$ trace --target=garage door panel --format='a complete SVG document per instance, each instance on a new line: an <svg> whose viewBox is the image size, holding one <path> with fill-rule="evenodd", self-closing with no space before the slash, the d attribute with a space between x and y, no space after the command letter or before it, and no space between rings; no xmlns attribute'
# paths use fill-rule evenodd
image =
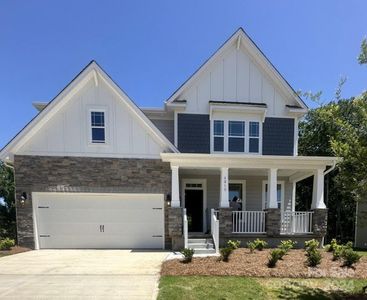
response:
<svg viewBox="0 0 367 300"><path fill-rule="evenodd" d="M164 224L163 195L155 194L87 194L65 193L33 193L32 196L34 201L39 243L40 248L162 248L164 244Z"/></svg>

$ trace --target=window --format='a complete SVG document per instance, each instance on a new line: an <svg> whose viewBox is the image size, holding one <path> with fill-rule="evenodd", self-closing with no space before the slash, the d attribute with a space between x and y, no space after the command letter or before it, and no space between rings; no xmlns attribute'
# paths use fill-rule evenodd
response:
<svg viewBox="0 0 367 300"><path fill-rule="evenodd" d="M277 185L277 205L279 209L281 208L282 204L282 199L284 191L283 190L283 184L278 182ZM268 208L268 184L267 181L264 185L264 208Z"/></svg>
<svg viewBox="0 0 367 300"><path fill-rule="evenodd" d="M213 128L214 130L214 151L219 151L223 152L224 150L224 121L220 120L216 120L215 119Z"/></svg>
<svg viewBox="0 0 367 300"><path fill-rule="evenodd" d="M101 111L92 111L91 114L91 142L94 143L105 143L105 112Z"/></svg>
<svg viewBox="0 0 367 300"><path fill-rule="evenodd" d="M259 126L260 128L259 122L255 122L251 121L249 123L249 152L252 153L259 153Z"/></svg>
<svg viewBox="0 0 367 300"><path fill-rule="evenodd" d="M231 152L245 152L245 122L241 121L229 121L228 124L228 151Z"/></svg>

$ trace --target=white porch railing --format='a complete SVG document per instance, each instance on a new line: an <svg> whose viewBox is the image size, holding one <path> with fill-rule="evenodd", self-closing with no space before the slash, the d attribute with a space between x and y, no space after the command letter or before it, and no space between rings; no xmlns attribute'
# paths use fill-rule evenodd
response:
<svg viewBox="0 0 367 300"><path fill-rule="evenodd" d="M281 233L284 234L309 234L313 232L312 229L312 222L313 212L307 212L295 211L297 212L285 211L282 216L281 227Z"/></svg>
<svg viewBox="0 0 367 300"><path fill-rule="evenodd" d="M185 207L183 210L183 226L184 242L184 248L188 248L188 221Z"/></svg>
<svg viewBox="0 0 367 300"><path fill-rule="evenodd" d="M232 225L233 223L232 232L235 233L266 233L265 224L265 219L266 211L232 211Z"/></svg>
<svg viewBox="0 0 367 300"><path fill-rule="evenodd" d="M211 209L211 233L213 240L216 253L219 253L219 228L218 211Z"/></svg>

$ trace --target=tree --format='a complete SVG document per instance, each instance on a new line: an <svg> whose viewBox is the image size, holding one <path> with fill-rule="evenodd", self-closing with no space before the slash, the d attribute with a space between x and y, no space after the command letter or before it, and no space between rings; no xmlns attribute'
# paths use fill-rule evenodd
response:
<svg viewBox="0 0 367 300"><path fill-rule="evenodd" d="M367 149L367 93L356 98L346 99L340 99L340 91L338 100L315 109L311 109L303 121L300 122L300 132L299 149L300 155L331 156L338 156L343 158L336 170L328 175L325 179L327 185L329 185L328 205L329 211L328 238L336 237L343 241L351 240L354 236L354 228L355 206L356 201L362 201L366 199ZM309 209L310 201L305 204L304 199L308 199L312 197L312 191L310 187L312 184L312 180L308 179L298 185L298 189L297 198L298 208Z"/></svg>
<svg viewBox="0 0 367 300"><path fill-rule="evenodd" d="M367 39L365 39L367 38L363 39L361 46L361 51L358 57L358 60L359 64L367 64Z"/></svg>
<svg viewBox="0 0 367 300"><path fill-rule="evenodd" d="M0 197L3 201L0 204L0 238L8 237L14 239L16 238L16 218L15 201L15 197L14 176L13 169L7 166L2 162L0 160Z"/></svg>

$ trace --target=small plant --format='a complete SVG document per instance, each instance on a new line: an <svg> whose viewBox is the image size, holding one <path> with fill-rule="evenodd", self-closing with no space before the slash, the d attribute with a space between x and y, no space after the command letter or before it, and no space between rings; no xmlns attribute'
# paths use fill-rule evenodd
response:
<svg viewBox="0 0 367 300"><path fill-rule="evenodd" d="M333 260L335 261L341 258L342 254L342 253L344 250L344 246L342 245L336 245L333 250L332 255L333 253Z"/></svg>
<svg viewBox="0 0 367 300"><path fill-rule="evenodd" d="M344 266L351 267L351 266L359 261L361 257L357 252L352 250L352 248L347 248L343 250L342 257L344 261Z"/></svg>
<svg viewBox="0 0 367 300"><path fill-rule="evenodd" d="M268 245L266 241L258 239L257 239L253 242L255 245L255 249L260 250L258 251L262 251L264 248L268 247L266 246Z"/></svg>
<svg viewBox="0 0 367 300"><path fill-rule="evenodd" d="M0 250L10 250L12 246L13 248L15 245L15 241L13 239L5 238L5 239L0 241Z"/></svg>
<svg viewBox="0 0 367 300"><path fill-rule="evenodd" d="M221 258L224 262L228 262L230 254L231 254L233 250L232 248L227 247L225 248L221 248L220 250Z"/></svg>
<svg viewBox="0 0 367 300"><path fill-rule="evenodd" d="M312 240L306 241L305 244L306 255L309 256L310 253L316 250L319 246L319 242L317 240L313 239Z"/></svg>
<svg viewBox="0 0 367 300"><path fill-rule="evenodd" d="M267 264L269 268L273 268L275 267L278 260L283 258L282 257L285 255L285 251L282 249L275 249L270 252L270 256L268 260L268 264Z"/></svg>
<svg viewBox="0 0 367 300"><path fill-rule="evenodd" d="M336 247L339 246L336 239L332 239L329 246L328 245L327 251L329 252L333 252Z"/></svg>
<svg viewBox="0 0 367 300"><path fill-rule="evenodd" d="M254 242L249 242L248 241L247 246L250 250L251 253L253 253L256 248L256 246Z"/></svg>
<svg viewBox="0 0 367 300"><path fill-rule="evenodd" d="M287 240L285 241L281 241L280 245L277 247L285 252L285 254L295 246L297 242L291 240Z"/></svg>
<svg viewBox="0 0 367 300"><path fill-rule="evenodd" d="M232 249L233 250L234 250L240 247L241 242L237 240L235 241L229 240L227 243L227 247Z"/></svg>
<svg viewBox="0 0 367 300"><path fill-rule="evenodd" d="M316 248L308 252L308 256L307 260L308 266L313 267L315 267L321 263L322 255L321 257L321 252Z"/></svg>
<svg viewBox="0 0 367 300"><path fill-rule="evenodd" d="M189 248L185 248L179 252L182 254L183 254L184 258L183 262L186 263L190 263L192 260L192 258L194 254L194 249Z"/></svg>

